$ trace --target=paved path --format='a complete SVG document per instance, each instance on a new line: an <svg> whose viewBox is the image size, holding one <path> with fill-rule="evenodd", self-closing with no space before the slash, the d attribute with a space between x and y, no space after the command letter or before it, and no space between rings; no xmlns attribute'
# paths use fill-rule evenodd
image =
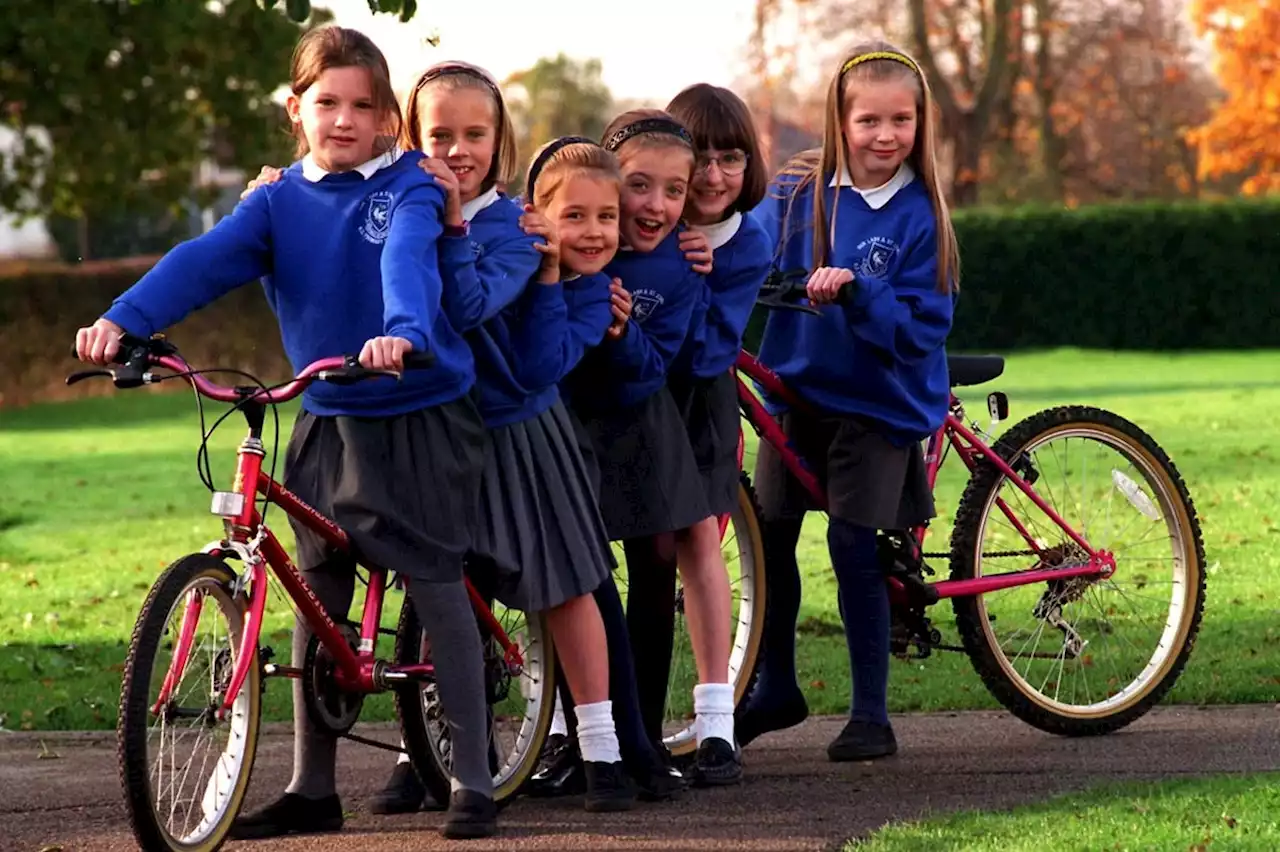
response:
<svg viewBox="0 0 1280 852"><path fill-rule="evenodd" d="M1122 732L1101 739L1073 740L1042 734L1001 712L897 716L900 755L877 764L830 764L823 749L839 730L841 719L816 718L793 730L763 738L746 751L748 778L741 788L691 792L677 803L642 805L621 815L586 815L579 800L517 801L502 813L500 837L458 845L443 841L435 831L439 813L380 818L363 812L363 798L381 786L389 766L389 754L345 742L340 750L342 795L351 816L342 837L227 844L223 849L286 852L336 850L370 852L447 849L488 850L733 850L737 852L839 849L847 838L869 832L887 822L958 809L1007 807L1109 780L1136 780L1194 774L1280 769L1280 708L1268 705L1209 709L1160 708ZM33 735L0 735L0 850L87 852L135 849L119 795L113 735L76 734L48 737L45 744L57 757L40 758L40 743ZM276 727L260 747L249 805L254 806L277 794L287 780L291 761L290 738ZM394 734L383 728L365 730L391 738Z"/></svg>

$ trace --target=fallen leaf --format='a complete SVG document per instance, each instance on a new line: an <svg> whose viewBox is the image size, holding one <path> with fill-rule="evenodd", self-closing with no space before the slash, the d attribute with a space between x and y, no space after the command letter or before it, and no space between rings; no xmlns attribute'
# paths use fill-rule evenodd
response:
<svg viewBox="0 0 1280 852"><path fill-rule="evenodd" d="M1233 817L1224 813L1223 820L1227 826L1231 829L1235 829L1238 825L1238 821Z"/></svg>
<svg viewBox="0 0 1280 852"><path fill-rule="evenodd" d="M825 682L821 680L814 680L809 683L811 688L821 690L825 689Z"/></svg>

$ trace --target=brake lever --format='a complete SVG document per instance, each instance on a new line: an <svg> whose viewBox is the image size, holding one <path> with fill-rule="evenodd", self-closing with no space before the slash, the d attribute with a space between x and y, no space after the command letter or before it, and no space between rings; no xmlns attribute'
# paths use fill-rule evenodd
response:
<svg viewBox="0 0 1280 852"><path fill-rule="evenodd" d="M80 371L67 376L65 380L65 385L70 386L87 379L97 377L107 377L115 379L112 370L102 369L96 370Z"/></svg>

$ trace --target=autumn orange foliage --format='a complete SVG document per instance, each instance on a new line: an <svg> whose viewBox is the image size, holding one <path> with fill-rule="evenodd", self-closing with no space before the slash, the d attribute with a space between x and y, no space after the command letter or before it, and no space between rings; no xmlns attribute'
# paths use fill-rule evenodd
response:
<svg viewBox="0 0 1280 852"><path fill-rule="evenodd" d="M1246 195L1280 191L1280 0L1195 0L1189 5L1192 19L1202 35L1211 35L1216 53L1216 73L1225 96L1208 122L1188 133L1189 141L1200 148L1199 170L1202 178L1216 178L1231 175L1248 175L1241 188Z"/></svg>

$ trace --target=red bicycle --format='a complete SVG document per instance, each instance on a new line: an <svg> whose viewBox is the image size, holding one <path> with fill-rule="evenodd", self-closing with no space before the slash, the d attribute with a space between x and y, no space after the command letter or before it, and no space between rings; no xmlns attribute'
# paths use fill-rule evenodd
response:
<svg viewBox="0 0 1280 852"><path fill-rule="evenodd" d="M315 722L335 734L382 748L395 748L351 734L366 695L393 689L405 747L419 776L440 802L450 794L449 733L436 694L428 644L407 597L401 607L392 661L376 656L380 625L384 596L391 584L387 570L361 562L344 531L281 485L262 467L267 453L262 439L267 409L295 398L313 381L344 383L398 376L393 372L365 369L352 356L317 360L284 385L225 387L210 382L203 374L229 370L193 370L164 338L124 339L116 367L79 372L67 378L68 385L93 376L110 376L119 389L179 378L190 383L198 395L234 405L203 437L201 476L213 493L211 513L223 519L225 537L169 565L153 585L137 617L124 669L117 733L120 773L133 830L142 849L209 852L221 846L248 790L258 739L264 677L300 678L307 710ZM467 584L484 640L496 799L511 798L535 768L553 710L554 666L548 631L541 617L494 610L469 579ZM278 507L364 566L366 591L360 624L329 618L264 518L269 503ZM268 593L268 567L313 633L302 667L271 664L272 650L259 644ZM207 472L207 441L214 428L237 410L247 422L231 491L216 491ZM421 357L405 369L428 366Z"/></svg>
<svg viewBox="0 0 1280 852"><path fill-rule="evenodd" d="M1195 508L1177 468L1157 443L1134 423L1098 407L1066 406L1035 412L993 440L991 430L1008 416L1008 398L999 391L988 394L989 428L972 421L953 392L946 420L928 440L925 455L931 488L948 453L954 452L970 472L956 512L948 551L923 551L929 525L881 534L879 550L890 585L893 651L901 657L927 658L934 649L965 652L990 693L1015 716L1040 729L1065 736L1112 733L1143 715L1170 690L1189 659L1203 614L1206 558ZM740 701L753 679L764 619L764 552L749 473L741 473L740 506L730 518L730 579L738 594L731 678ZM747 382L798 411L814 411L769 369L744 350L736 361L741 414L760 440L772 445L818 507L826 509L825 489ZM762 307L817 312L805 303L806 271L772 274L758 298ZM952 356L947 360L952 388L984 384L1001 376L1005 361L998 356ZM941 599L951 599L961 644L947 646L926 612ZM667 742L675 755L692 750L692 728L677 707ZM950 578L932 582L927 558L948 560Z"/></svg>

